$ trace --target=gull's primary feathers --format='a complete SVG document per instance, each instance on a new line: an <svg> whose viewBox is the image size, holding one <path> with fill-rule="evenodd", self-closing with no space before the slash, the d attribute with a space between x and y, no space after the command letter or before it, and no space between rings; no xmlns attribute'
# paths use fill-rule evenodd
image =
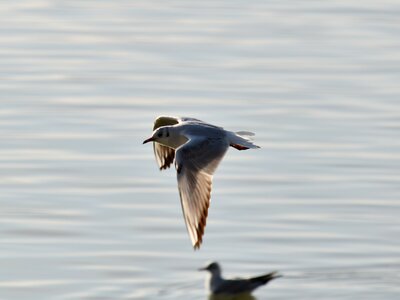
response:
<svg viewBox="0 0 400 300"><path fill-rule="evenodd" d="M211 294L216 295L236 295L241 294L250 293L259 287L266 284L270 281L276 278L283 277L276 272L272 272L264 275L250 278L224 279L222 276L222 272L221 268L217 262L212 262L207 266L198 270L204 270L209 271L211 275L207 281L207 285Z"/></svg>
<svg viewBox="0 0 400 300"><path fill-rule="evenodd" d="M250 141L246 136L251 136L255 134L248 132L238 132L236 133L224 130L222 127L215 126L193 118L160 116L156 119L154 124L152 136L144 141L143 144L152 141L156 160L160 170L169 168L175 158L175 166L177 171L178 187L186 226L194 248L199 248L202 241L209 206L213 174L230 145L239 150L245 150L251 148L259 148Z"/></svg>

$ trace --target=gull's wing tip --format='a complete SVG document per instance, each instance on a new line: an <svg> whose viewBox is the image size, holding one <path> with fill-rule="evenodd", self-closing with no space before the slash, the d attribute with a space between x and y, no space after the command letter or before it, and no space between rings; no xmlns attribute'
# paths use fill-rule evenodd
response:
<svg viewBox="0 0 400 300"><path fill-rule="evenodd" d="M202 236L190 236L191 240L192 246L195 251L200 249L203 239L202 241Z"/></svg>
<svg viewBox="0 0 400 300"><path fill-rule="evenodd" d="M279 273L279 271L273 271L271 274L272 279L274 279L284 277L284 275Z"/></svg>
<svg viewBox="0 0 400 300"><path fill-rule="evenodd" d="M194 252L195 251L196 251L200 250L201 242L199 241L197 242L193 245Z"/></svg>
<svg viewBox="0 0 400 300"><path fill-rule="evenodd" d="M159 169L161 171L166 170L170 168L170 165L165 164L165 165L160 166Z"/></svg>
<svg viewBox="0 0 400 300"><path fill-rule="evenodd" d="M202 244L203 240L203 236L202 235L198 235L200 236L197 236L197 240L196 238L194 238L190 241L192 241L192 245L194 250L195 251L199 250Z"/></svg>

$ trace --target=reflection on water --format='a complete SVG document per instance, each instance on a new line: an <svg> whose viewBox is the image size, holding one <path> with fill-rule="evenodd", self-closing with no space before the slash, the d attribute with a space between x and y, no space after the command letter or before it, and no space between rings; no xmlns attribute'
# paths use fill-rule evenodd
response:
<svg viewBox="0 0 400 300"><path fill-rule="evenodd" d="M159 0L137 1L20 0L3 2L1 6L0 80L0 298L17 300L134 299L204 299L203 275L194 271L206 261L219 260L232 274L251 275L279 269L286 277L254 292L258 299L374 299L397 300L399 295L400 203L400 108L399 99L400 39L399 4L397 0L375 1L299 1L172 1L167 5ZM140 144L147 136L155 117L162 114L191 116L235 130L253 130L260 150L249 153L229 150L217 172L203 246L200 251L192 252L183 223L174 169L159 175L151 151Z"/></svg>

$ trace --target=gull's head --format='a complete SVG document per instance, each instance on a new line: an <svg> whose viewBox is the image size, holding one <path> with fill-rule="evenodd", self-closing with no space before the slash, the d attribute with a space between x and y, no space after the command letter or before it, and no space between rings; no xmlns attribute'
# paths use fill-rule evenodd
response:
<svg viewBox="0 0 400 300"><path fill-rule="evenodd" d="M220 265L216 262L213 262L204 267L199 269L201 271L208 271L213 275L220 275L221 273L221 269Z"/></svg>
<svg viewBox="0 0 400 300"><path fill-rule="evenodd" d="M152 136L144 141L143 140L143 144L150 142L158 142L164 144L165 144L165 141L168 140L168 139L170 135L169 129L166 125L165 127L160 127L153 131L153 132Z"/></svg>

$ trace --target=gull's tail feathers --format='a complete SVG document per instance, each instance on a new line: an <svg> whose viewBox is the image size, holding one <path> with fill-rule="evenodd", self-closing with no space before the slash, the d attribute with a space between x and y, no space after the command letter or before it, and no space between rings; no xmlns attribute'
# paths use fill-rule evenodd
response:
<svg viewBox="0 0 400 300"><path fill-rule="evenodd" d="M261 147L254 144L252 140L248 137L250 136L254 136L254 133L245 131L240 131L238 132L228 132L228 136L230 144L230 145L238 150L256 149Z"/></svg>
<svg viewBox="0 0 400 300"><path fill-rule="evenodd" d="M250 279L250 281L254 282L258 282L263 285L268 283L270 281L274 279L282 277L283 276L279 274L275 271L276 272L271 272L271 273L256 277Z"/></svg>

